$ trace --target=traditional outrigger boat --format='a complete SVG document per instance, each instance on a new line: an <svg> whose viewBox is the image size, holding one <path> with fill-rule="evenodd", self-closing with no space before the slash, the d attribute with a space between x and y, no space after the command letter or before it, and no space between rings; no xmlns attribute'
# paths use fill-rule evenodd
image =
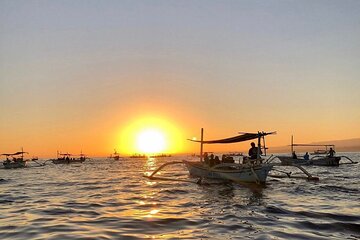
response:
<svg viewBox="0 0 360 240"><path fill-rule="evenodd" d="M330 150L335 150L335 145L331 144L295 144L293 141L293 137L292 135L291 142L291 153L295 153L294 151L294 147L322 147L326 149L318 149L314 152L317 154L308 159L306 159L303 157L297 157L299 156L294 157L294 155L290 156L277 156L278 159L280 159L282 165L305 165L328 166L339 166L341 158L344 158L350 161L351 164L357 163L350 159L349 157L345 156L336 156L332 154Z"/></svg>
<svg viewBox="0 0 360 240"><path fill-rule="evenodd" d="M129 157L131 158L133 158L144 159L148 157L144 154L134 154Z"/></svg>
<svg viewBox="0 0 360 240"><path fill-rule="evenodd" d="M173 156L170 154L166 154L163 153L159 154L155 154L148 156L151 158L159 158L165 157L169 157Z"/></svg>
<svg viewBox="0 0 360 240"><path fill-rule="evenodd" d="M51 161L55 164L62 164L79 163L83 163L86 159L90 159L84 154L82 152L79 156L79 158L72 157L72 156L76 156L68 153L64 154L57 152L57 159L52 159Z"/></svg>
<svg viewBox="0 0 360 240"><path fill-rule="evenodd" d="M116 149L114 149L114 153L109 156L109 159L118 160L120 160L120 156L118 152L117 153Z"/></svg>
<svg viewBox="0 0 360 240"><path fill-rule="evenodd" d="M264 155L266 156L265 136L273 134L276 132L265 133L267 132L250 133L246 133L233 137L223 139L206 141L203 140L203 128L201 131L201 141L187 139L191 141L200 143L200 162L193 162L185 160L174 162L169 162L162 165L147 177L151 179L170 180L165 178L155 176L158 172L166 166L173 164L185 164L188 170L190 175L202 179L214 179L245 183L254 183L261 184L265 183L269 173L274 167L279 165L269 162L274 158L272 157L265 160L261 156L261 150L264 150ZM209 164L203 160L203 144L226 144L242 142L252 140L257 139L257 152L256 159L250 159L244 156L242 164L240 161L238 163L224 162L217 164ZM312 180L319 179L314 177L301 167L296 165L292 165L298 168L307 175L307 179ZM260 143L262 139L263 144Z"/></svg>
<svg viewBox="0 0 360 240"><path fill-rule="evenodd" d="M6 156L6 159L3 163L5 169L22 168L26 167L26 164L28 160L24 159L24 154L28 154L28 152L24 152L22 149L22 151L14 153L9 154L7 153L1 154L2 156Z"/></svg>

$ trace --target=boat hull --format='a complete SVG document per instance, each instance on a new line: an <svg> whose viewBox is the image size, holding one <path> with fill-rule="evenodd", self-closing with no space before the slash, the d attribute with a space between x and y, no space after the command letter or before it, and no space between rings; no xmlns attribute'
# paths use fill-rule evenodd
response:
<svg viewBox="0 0 360 240"><path fill-rule="evenodd" d="M269 172L272 168L272 165L264 164L256 166L250 167L245 167L237 169L230 169L212 168L202 163L184 161L189 171L190 175L203 178L215 179L228 180L236 182L257 183L265 183Z"/></svg>
<svg viewBox="0 0 360 240"><path fill-rule="evenodd" d="M299 159L293 159L292 157L288 156L278 156L278 157L280 160L282 165L295 165L293 164L300 165L307 165L326 166L339 166L339 163L341 159L341 157L327 157L327 156L315 158L309 160Z"/></svg>
<svg viewBox="0 0 360 240"><path fill-rule="evenodd" d="M22 168L26 167L26 161L10 162L5 162L7 161L3 162L4 168L7 169Z"/></svg>

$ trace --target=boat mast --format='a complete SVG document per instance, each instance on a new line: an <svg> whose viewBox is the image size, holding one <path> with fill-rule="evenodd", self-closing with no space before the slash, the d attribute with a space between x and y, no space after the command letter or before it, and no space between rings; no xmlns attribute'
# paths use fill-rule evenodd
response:
<svg viewBox="0 0 360 240"><path fill-rule="evenodd" d="M258 130L258 142L257 155L257 159L260 159L261 143L261 134Z"/></svg>
<svg viewBox="0 0 360 240"><path fill-rule="evenodd" d="M201 138L200 153L200 162L204 161L203 160L203 128L201 128Z"/></svg>
<svg viewBox="0 0 360 240"><path fill-rule="evenodd" d="M293 134L291 137L291 155L293 152L293 144L294 146L293 141Z"/></svg>
<svg viewBox="0 0 360 240"><path fill-rule="evenodd" d="M266 155L266 151L267 147L266 149L265 139L265 135L262 136L263 141L263 145L264 151L265 157Z"/></svg>

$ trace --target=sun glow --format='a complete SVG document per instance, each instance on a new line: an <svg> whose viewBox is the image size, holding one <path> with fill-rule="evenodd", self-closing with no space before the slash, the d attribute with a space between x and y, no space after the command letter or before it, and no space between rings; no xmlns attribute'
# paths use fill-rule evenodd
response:
<svg viewBox="0 0 360 240"><path fill-rule="evenodd" d="M119 129L119 134L118 149L121 149L121 152L125 154L154 154L159 153L174 154L183 151L184 137L178 127L175 126L174 122L166 120L161 117L142 117L131 121L123 128Z"/></svg>
<svg viewBox="0 0 360 240"><path fill-rule="evenodd" d="M136 144L137 150L138 148L140 152L148 154L157 153L163 152L166 148L166 142L164 134L159 130L157 129L146 129L138 134Z"/></svg>

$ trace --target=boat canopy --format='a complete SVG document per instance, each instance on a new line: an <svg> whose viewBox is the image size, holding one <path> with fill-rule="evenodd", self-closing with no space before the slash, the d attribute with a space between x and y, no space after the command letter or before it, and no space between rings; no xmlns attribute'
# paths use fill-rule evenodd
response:
<svg viewBox="0 0 360 240"><path fill-rule="evenodd" d="M321 147L333 147L336 145L332 144L292 144L292 146L308 146L312 147L310 146Z"/></svg>
<svg viewBox="0 0 360 240"><path fill-rule="evenodd" d="M244 133L240 135L228 138L215 140L199 141L200 140L187 139L194 142L196 142L206 144L225 144L241 142L252 140L261 137L272 134L277 133L275 132L268 132L270 133L263 132L259 132L257 133Z"/></svg>
<svg viewBox="0 0 360 240"><path fill-rule="evenodd" d="M28 152L17 152L15 153L7 154L9 153L0 154L6 156L11 156L20 155L25 153L28 154Z"/></svg>

